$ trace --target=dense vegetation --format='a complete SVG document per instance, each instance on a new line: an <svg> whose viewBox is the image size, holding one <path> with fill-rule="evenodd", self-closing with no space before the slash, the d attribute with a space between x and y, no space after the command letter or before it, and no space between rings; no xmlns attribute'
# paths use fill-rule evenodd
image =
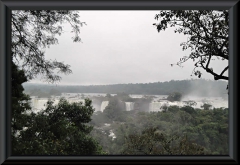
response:
<svg viewBox="0 0 240 165"><path fill-rule="evenodd" d="M44 109L36 114L31 112L31 107L29 103L30 97L23 93L23 88L21 84L27 80L23 70L19 70L17 66L12 62L12 136L11 135L12 142L12 154L15 155L93 155L106 154L102 150L101 146L99 146L98 142L89 135L93 128L93 127L88 124L91 120L91 117L94 111L91 100L86 99L84 104L80 102L78 103L69 103L66 99L61 99L57 105L53 105L53 101L48 101L45 109Z"/></svg>
<svg viewBox="0 0 240 165"><path fill-rule="evenodd" d="M21 84L40 75L43 79L49 82L56 82L62 78L57 73L63 73L67 74L71 73L70 66L61 62L54 60L49 60L45 59L44 47L45 48L58 43L57 35L61 35L62 31L61 23L68 22L71 26L74 34L73 41L77 42L81 40L79 36L80 28L84 23L79 20L79 16L77 11L55 10L16 10L11 13L12 38L11 49L11 75L12 96L11 133L12 155L85 155L104 154L101 148L98 144L89 134L93 127L88 125L94 110L91 104L91 100L85 100L85 104L79 103L74 103L70 104L67 100L61 99L57 105L53 105L52 101L48 101L46 108L37 114L31 112L31 107L29 102L30 98L27 94L23 93L24 88ZM51 90L48 94L56 95L57 91Z"/></svg>
<svg viewBox="0 0 240 165"><path fill-rule="evenodd" d="M11 72L12 98L11 130L12 152L13 155L91 155L114 154L129 154L133 155L146 154L186 155L219 154L223 155L228 153L228 109L221 108L209 110L210 106L207 104L203 105L203 110L193 108L189 105L181 108L176 106L171 106L160 112L145 112L145 106L152 99L148 97L137 99L130 98L127 94L150 94L169 95L168 99L172 101L179 100L180 95L170 95L175 92L183 94L196 94L200 96L223 96L225 92L226 83L222 81L215 82L206 80L188 80L139 84L125 84L90 86L62 86L59 88L53 86L41 85L33 85L25 84L23 89L22 83L34 78L39 75L48 82L56 82L62 78L57 73L63 73L67 74L71 73L70 66L61 62L54 60L46 60L44 56L44 48L58 43L56 36L62 33L61 22L70 22L74 34L73 41L76 42L81 40L79 36L80 28L84 23L80 21L78 13L74 11L49 11L39 10L25 11L17 10L12 12L11 16L12 38L11 50L12 64ZM124 92L115 96L107 95L105 99L110 102L103 112L94 113L91 100L86 99L84 104L80 102L76 103L70 103L62 98L56 106L52 101L48 101L46 108L36 114L30 112L31 108L29 103L30 97L26 94L35 95L41 97L49 97L52 95L59 95L64 92L71 93L113 93ZM203 68L210 73L214 75L213 69L207 67L213 54L209 54L209 58L200 61ZM134 101L137 108L131 111L124 111L125 108L123 102ZM221 57L228 59L227 42L223 40L218 40L224 43L222 45L223 51ZM223 78L223 74L228 68L227 66L220 75L215 76L215 80ZM191 38L187 45L194 43L197 39ZM162 17L167 16L169 13L163 13ZM200 77L201 73L196 72L194 73ZM208 59L207 66L203 65ZM225 17L227 18L227 12L224 12ZM166 21L160 24L166 25ZM113 131L115 137L111 136ZM210 44L214 46L215 42Z"/></svg>
<svg viewBox="0 0 240 165"><path fill-rule="evenodd" d="M227 92L226 87L228 82L220 81L215 81L200 79L194 80L174 80L167 82L145 83L146 84L141 83L137 84L126 84L104 85L78 86L63 86L65 85L58 86L54 85L34 84L26 83L23 85L26 93L37 96L42 97L50 97L50 95L59 95L62 93L116 93L123 92L129 94L141 94L146 95L144 94L161 95L168 95L174 92L178 92L184 95L190 94L194 95L203 96L224 96Z"/></svg>
<svg viewBox="0 0 240 165"><path fill-rule="evenodd" d="M205 109L195 109L187 105L183 107L173 106L168 107L167 111L153 112L141 112L137 110L127 111L119 108L119 104L117 102L117 96L114 96L104 111L93 114L93 119L90 123L95 126L91 134L96 138L103 147L104 150L108 152L108 154L131 154L147 154L186 155L204 154L205 155L228 155L228 109L220 108L214 108L213 110ZM111 130L115 134L115 138L110 137Z"/></svg>
<svg viewBox="0 0 240 165"><path fill-rule="evenodd" d="M167 100L172 101L181 101L182 95L182 94L178 92L173 92L175 93L171 93L167 98Z"/></svg>

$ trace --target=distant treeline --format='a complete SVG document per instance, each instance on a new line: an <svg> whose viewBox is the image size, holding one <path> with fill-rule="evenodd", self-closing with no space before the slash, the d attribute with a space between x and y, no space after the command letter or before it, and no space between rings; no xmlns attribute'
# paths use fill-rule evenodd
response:
<svg viewBox="0 0 240 165"><path fill-rule="evenodd" d="M73 86L67 85L61 85L41 84L37 84L27 83L23 84L26 93L32 95L47 97L51 95L59 95L62 93L107 93L114 94L123 92L127 94L131 94L154 95L168 95L174 92L179 92L185 95L209 96L226 96L227 92L226 88L228 83L225 81L216 81L201 79L193 79L191 80L174 80L163 82L146 83L128 84L124 84L102 85L95 85L83 86L77 85Z"/></svg>

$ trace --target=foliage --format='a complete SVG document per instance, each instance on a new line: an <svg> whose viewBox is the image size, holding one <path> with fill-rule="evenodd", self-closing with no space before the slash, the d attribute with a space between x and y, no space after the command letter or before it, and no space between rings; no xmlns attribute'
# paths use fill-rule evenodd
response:
<svg viewBox="0 0 240 165"><path fill-rule="evenodd" d="M124 92L120 93L116 93L118 94L114 97L117 98L122 101L125 102L133 102L134 100L134 98L132 98L129 96L130 95Z"/></svg>
<svg viewBox="0 0 240 165"><path fill-rule="evenodd" d="M167 111L151 112L138 112L128 111L124 113L125 118L125 122L113 121L107 121L111 124L108 128L108 130L113 130L116 137L114 140L109 139L109 135L106 129L106 134L97 133L93 136L102 137L99 142L110 155L117 154L137 154L135 155L144 154L181 154L186 155L193 154L216 155L224 155L228 154L228 108L213 108L213 110L207 110L197 109L190 106L179 107L177 106L169 106ZM166 141L171 141L170 145L165 144L163 140L155 138L156 137L164 137ZM104 121L95 120L99 118L97 114L93 120L104 123ZM99 126L100 130L104 126ZM171 137L177 137L174 139ZM165 150L163 146L165 146Z"/></svg>
<svg viewBox="0 0 240 165"><path fill-rule="evenodd" d="M26 120L28 120L30 118L26 115L22 113L24 112L31 109L29 102L30 98L29 96L23 93L24 88L23 88L21 84L27 81L27 77L25 75L23 70L19 70L17 66L12 62L11 68L12 72L11 80L12 90L12 96L11 100L12 106L12 112L11 131L12 146L15 146L17 145L17 141L16 136L22 131L25 126L26 128ZM15 148L13 147L13 152Z"/></svg>
<svg viewBox="0 0 240 165"><path fill-rule="evenodd" d="M25 75L23 70L19 70L17 66L12 62L12 120L11 124L12 132L11 136L12 144L12 154L15 155L82 155L105 154L97 142L89 135L93 127L86 124L91 121L91 115L93 114L94 110L91 105L91 100L85 100L85 104L79 103L69 103L63 99L55 106L52 101L48 101L46 109L37 114L31 113L26 113L31 109L29 96L23 93L22 83L27 81L27 77Z"/></svg>
<svg viewBox="0 0 240 165"><path fill-rule="evenodd" d="M180 107L181 110L186 112L190 114L191 115L195 115L196 113L196 112L192 106L187 106L189 105L185 106L184 105L181 109Z"/></svg>
<svg viewBox="0 0 240 165"><path fill-rule="evenodd" d="M108 123L112 121L112 120L109 119L107 115L100 111L97 111L97 112L93 114L92 119L93 120L89 123L92 125L94 125L94 127L100 127L104 125L106 123Z"/></svg>
<svg viewBox="0 0 240 165"><path fill-rule="evenodd" d="M149 103L152 101L152 97L145 97L143 98L135 99L134 104L134 109L139 112L140 110L140 112L147 111L148 111L149 107Z"/></svg>
<svg viewBox="0 0 240 165"><path fill-rule="evenodd" d="M111 98L112 97L111 94L107 93L105 97L107 98Z"/></svg>
<svg viewBox="0 0 240 165"><path fill-rule="evenodd" d="M119 97L113 97L109 99L109 103L108 105L103 112L104 115L106 115L106 117L112 121L116 121L114 120L120 121L124 121L124 119L122 115L123 115L123 112L124 102L121 101L117 98Z"/></svg>
<svg viewBox="0 0 240 165"><path fill-rule="evenodd" d="M94 127L94 128L90 135L96 139L96 140L104 149L105 154L108 154L113 152L112 147L111 147L113 144L112 139L109 135L108 132L103 130L96 127ZM99 155L101 154L100 152Z"/></svg>
<svg viewBox="0 0 240 165"><path fill-rule="evenodd" d="M12 42L11 46L12 68L12 137L12 155L91 155L106 154L99 145L97 141L90 136L93 127L88 124L94 111L91 100L85 99L84 105L80 102L70 104L66 99L60 99L59 103L55 106L53 100L49 100L45 109L38 113L28 113L31 108L29 103L30 97L23 93L24 88L21 84L25 82L29 79L32 79L41 74L44 79L50 82L60 81L60 76L54 73L71 73L70 66L54 60L45 60L43 49L50 46L59 43L55 35L61 35L62 31L61 23L66 22L71 24L74 34L73 41L76 42L80 41L79 35L80 31L79 27L85 23L80 22L78 13L75 11L70 11L60 10L56 11L42 10L32 10L30 11L16 10L12 12L11 22L12 28ZM53 88L47 92L37 91L37 94L41 96L58 95L61 93Z"/></svg>
<svg viewBox="0 0 240 165"><path fill-rule="evenodd" d="M195 106L198 104L196 102L192 100L187 100L189 101L183 101L186 105L187 106L191 106L189 107Z"/></svg>
<svg viewBox="0 0 240 165"><path fill-rule="evenodd" d="M202 74L200 70L196 70L196 68L202 68L207 72L213 75L215 80L223 79L224 80L228 80L228 76L224 76L224 74L229 68L228 64L223 68L221 73L217 73L214 69L210 67L210 62L215 59L222 60L229 60L229 40L228 36L229 28L229 14L227 10L216 11L214 10L171 10L169 11L165 10L155 15L155 19L159 21L159 23L154 23L159 33L169 27L177 27L174 31L176 33L181 33L185 35L189 36L186 42L181 43L182 48L183 50L190 49L191 53L187 56L181 57L177 65L182 66L180 65L190 59L194 61L195 69L194 67L193 73L200 78Z"/></svg>
<svg viewBox="0 0 240 165"><path fill-rule="evenodd" d="M162 111L164 112L168 111L169 106L167 104L163 104L161 107ZM169 110L171 111L171 107Z"/></svg>
<svg viewBox="0 0 240 165"><path fill-rule="evenodd" d="M144 130L141 135L129 135L126 139L125 147L126 145L126 147L123 153L123 154L128 155L143 155L141 154L148 155L203 155L204 153L204 147L198 145L189 141L187 137L187 136L180 137L175 135L169 136L159 132L156 128L149 128L145 130Z"/></svg>
<svg viewBox="0 0 240 165"><path fill-rule="evenodd" d="M73 41L77 42L81 40L79 36L80 32L80 28L84 23L79 20L78 12L74 11L60 10L13 10L11 19L12 31L12 42L11 47L13 60L16 65L17 61L20 67L25 70L25 73L29 79L35 78L38 75L42 75L44 79L50 82L60 81L60 76L54 73L63 73L67 74L71 73L70 66L58 61L54 60L45 60L44 53L43 49L50 46L59 43L55 35L61 35L63 31L61 24L65 22L69 23L72 27L72 31L74 34Z"/></svg>
<svg viewBox="0 0 240 165"><path fill-rule="evenodd" d="M205 103L201 106L204 110L208 110L213 106L211 104Z"/></svg>
<svg viewBox="0 0 240 165"><path fill-rule="evenodd" d="M215 81L200 79L193 79L189 80L173 80L164 82L160 82L140 84L125 84L103 85L79 86L68 86L62 85L57 86L51 85L35 84L29 83L23 84L26 93L30 93L40 88L41 92L48 93L51 89L55 89L62 93L109 93L113 94L114 93L118 93L118 96L122 98L121 100L128 102L134 101L134 99L126 95L133 94L139 94L144 95L142 94L153 95L168 95L174 92L179 92L183 94L181 95L186 95L190 93L194 95L200 96L211 97L225 97L227 96L225 88L227 84L225 81ZM106 101L108 97L103 97L103 100ZM154 97L146 97L146 99L150 99ZM122 90L123 94L118 92Z"/></svg>
<svg viewBox="0 0 240 165"><path fill-rule="evenodd" d="M173 92L175 93L171 93L167 98L167 100L172 101L180 101L182 97L182 94L178 92Z"/></svg>
<svg viewBox="0 0 240 165"><path fill-rule="evenodd" d="M104 154L101 148L95 140L89 135L93 127L86 124L91 121L91 115L93 114L94 110L91 104L91 100L85 98L85 103L79 102L70 104L66 100L62 98L57 105L52 104L55 103L49 99L45 110L36 114L31 113L29 116L31 120L28 120L27 130L21 132L17 139L18 143L18 146L14 146L14 155L91 155Z"/></svg>

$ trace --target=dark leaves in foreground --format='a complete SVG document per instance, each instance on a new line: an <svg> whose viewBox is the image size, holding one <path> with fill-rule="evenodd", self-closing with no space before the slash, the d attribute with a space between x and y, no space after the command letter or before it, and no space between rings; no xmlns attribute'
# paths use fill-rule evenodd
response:
<svg viewBox="0 0 240 165"><path fill-rule="evenodd" d="M181 137L177 135L171 135L173 136L166 135L160 132L155 128L150 128L143 131L142 134L129 135L126 139L125 144L125 148L122 154L127 155L203 155L204 153L204 147L190 141L187 137L188 136L183 136Z"/></svg>

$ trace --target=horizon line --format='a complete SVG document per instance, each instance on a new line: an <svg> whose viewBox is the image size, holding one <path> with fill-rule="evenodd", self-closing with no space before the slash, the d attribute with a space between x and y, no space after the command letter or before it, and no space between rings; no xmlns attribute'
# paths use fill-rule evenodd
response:
<svg viewBox="0 0 240 165"><path fill-rule="evenodd" d="M187 79L177 80L161 81L156 82L140 83L118 83L114 84L116 83L110 84L91 84L85 85L81 84L83 85L79 84L62 84L52 83L36 82L26 82L22 84L26 84L39 85L43 85L58 86L100 86L115 85L129 85L134 84L132 85L137 84L135 85L140 84L146 84L161 83L169 82L174 81L186 81L186 80L190 81L195 80L193 81L198 80L213 81L217 81L215 80L210 79L206 79L200 78L202 79L196 79L198 78L194 79L193 78L191 79ZM217 80L219 81L225 82L226 81L221 80Z"/></svg>

